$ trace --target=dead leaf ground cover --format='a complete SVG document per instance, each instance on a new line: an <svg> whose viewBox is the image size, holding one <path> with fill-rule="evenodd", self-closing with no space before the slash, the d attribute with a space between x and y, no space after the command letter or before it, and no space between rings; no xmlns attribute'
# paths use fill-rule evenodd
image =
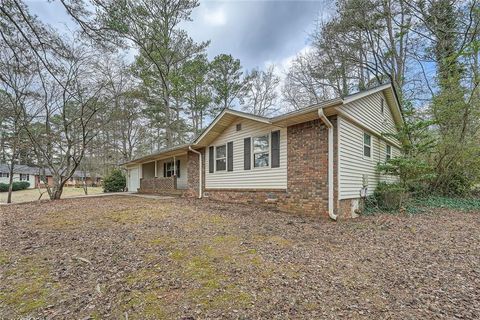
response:
<svg viewBox="0 0 480 320"><path fill-rule="evenodd" d="M313 217L301 217L254 207L185 199L161 200L119 196L115 197L75 199L0 207L0 318L36 317L62 319L182 319L287 319L385 318L390 319L449 318L480 319L480 212L460 212L444 210L413 216L382 215L335 223Z"/></svg>

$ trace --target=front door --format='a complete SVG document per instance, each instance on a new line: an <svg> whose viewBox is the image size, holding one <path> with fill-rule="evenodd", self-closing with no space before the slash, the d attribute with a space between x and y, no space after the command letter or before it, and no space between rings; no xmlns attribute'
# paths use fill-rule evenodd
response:
<svg viewBox="0 0 480 320"><path fill-rule="evenodd" d="M133 168L128 170L128 191L133 192L137 192L137 189L140 188L139 171L139 169L137 168Z"/></svg>

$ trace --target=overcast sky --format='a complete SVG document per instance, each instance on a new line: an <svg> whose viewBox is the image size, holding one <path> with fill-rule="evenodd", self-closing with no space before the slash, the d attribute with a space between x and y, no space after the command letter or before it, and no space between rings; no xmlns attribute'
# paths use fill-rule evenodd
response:
<svg viewBox="0 0 480 320"><path fill-rule="evenodd" d="M229 53L240 59L243 66L248 69L258 67L262 69L267 65L273 63L281 68L286 67L291 59L308 45L308 35L313 29L316 20L320 17L324 17L332 10L325 4L329 1L321 0L314 1L292 0L288 1L280 0L272 1L258 0L254 1L236 0L232 1L228 0L221 1L201 0L200 6L193 11L192 17L193 21L187 23L183 26L196 41L211 40L211 44L207 51L210 58L221 53ZM43 21L53 24L58 28L75 27L58 2L50 3L46 0L31 0L27 2L33 13L38 15Z"/></svg>

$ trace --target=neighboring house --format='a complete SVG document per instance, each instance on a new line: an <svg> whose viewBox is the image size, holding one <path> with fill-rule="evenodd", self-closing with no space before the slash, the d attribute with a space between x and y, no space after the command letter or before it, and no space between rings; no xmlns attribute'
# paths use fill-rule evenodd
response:
<svg viewBox="0 0 480 320"><path fill-rule="evenodd" d="M83 185L85 182L87 186L100 186L102 183L102 177L97 175L95 175L87 171L77 170L76 170L71 178L67 181L66 185L69 186L76 186Z"/></svg>
<svg viewBox="0 0 480 320"><path fill-rule="evenodd" d="M94 186L98 186L102 185L102 177L91 173L87 171L80 170L76 170L71 178L66 181L65 186L83 186L84 182L88 187ZM46 180L51 187L53 184L53 177L50 170L46 170L45 175ZM42 188L44 187L44 183L40 181L40 177L38 177L38 182Z"/></svg>
<svg viewBox="0 0 480 320"><path fill-rule="evenodd" d="M33 166L21 165L17 164L14 167L13 181L28 181L30 184L29 188L44 187L44 183L40 178L40 168ZM81 186L86 181L87 186L97 186L102 184L102 177L100 176L92 175L89 171L85 172L81 170L76 170L73 176L67 181L66 186ZM5 164L0 164L0 183L9 183L9 166ZM53 185L53 177L49 169L45 169L45 178L47 179L47 183L51 186Z"/></svg>
<svg viewBox="0 0 480 320"><path fill-rule="evenodd" d="M30 184L29 188L36 188L36 178L38 174L38 168L33 167L25 165L20 165L18 164L14 166L13 175L13 182L24 181L29 182ZM8 184L10 180L10 170L9 165L4 164L0 164L0 183L4 183Z"/></svg>
<svg viewBox="0 0 480 320"><path fill-rule="evenodd" d="M394 133L403 121L396 92L389 83L378 87L344 97L327 101L292 112L271 118L262 117L228 109L221 112L199 137L189 144L174 147L125 163L127 171L127 186L129 190L150 193L177 193L191 197L206 197L213 199L234 202L265 204L287 211L326 215L334 219L339 215L346 217L354 216L362 193L371 195L379 181L393 179L387 176L380 176L376 171L376 164L401 153L399 142L383 133Z"/></svg>

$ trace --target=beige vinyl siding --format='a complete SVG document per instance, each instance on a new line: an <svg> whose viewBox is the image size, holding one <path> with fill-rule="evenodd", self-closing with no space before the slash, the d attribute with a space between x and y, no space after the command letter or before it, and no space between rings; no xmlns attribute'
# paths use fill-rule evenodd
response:
<svg viewBox="0 0 480 320"><path fill-rule="evenodd" d="M396 128L394 120L386 99L382 92L377 92L377 93L370 95L346 104L340 107L341 110L366 127L369 128L379 134L388 133L396 133ZM381 112L381 101L382 97L384 101L384 113Z"/></svg>
<svg viewBox="0 0 480 320"><path fill-rule="evenodd" d="M380 176L376 171L376 165L381 161L385 161L385 141L371 134L372 147L371 154L371 158L364 157L363 148L363 144L364 130L351 123L347 120L339 117L339 199L359 198L363 182L363 175L368 175L368 194L372 195L379 181L389 181L393 182L395 178L387 176ZM400 155L400 151L396 147L392 146L392 157Z"/></svg>
<svg viewBox="0 0 480 320"><path fill-rule="evenodd" d="M206 149L206 162L205 166L206 170L205 184L207 189L287 189L287 133L286 128L281 128L246 119L241 119L234 122L212 142L211 146L218 146L233 141L233 171L222 171L209 173L209 157L208 146ZM276 168L267 167L259 168L255 168L252 155L251 170L244 170L244 138L251 137L251 138L269 133L280 129L280 167ZM237 132L236 127L237 123L241 123L242 129ZM270 155L269 165L271 165L271 150Z"/></svg>

